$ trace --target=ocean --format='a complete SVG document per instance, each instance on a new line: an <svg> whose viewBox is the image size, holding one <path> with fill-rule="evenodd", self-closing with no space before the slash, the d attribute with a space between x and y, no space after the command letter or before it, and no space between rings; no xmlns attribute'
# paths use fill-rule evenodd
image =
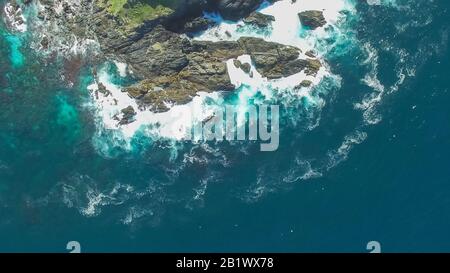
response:
<svg viewBox="0 0 450 273"><path fill-rule="evenodd" d="M295 93L291 89L260 82L249 82L235 74L232 78L244 84L226 99L214 94L205 99L212 105L231 103L242 106L269 101L280 105L281 117L280 146L276 152L261 152L257 143L193 143L156 133L153 127L139 127L147 122L166 119L142 112L138 123L121 130L111 128L111 113L117 110L101 99L95 100L91 93L96 87L89 72L92 66L82 67L72 85L62 76L63 64L56 58L45 57L32 47L33 30L13 31L1 20L0 31L0 252L68 252L66 246L69 241L79 241L83 252L368 252L366 247L369 241L379 241L382 252L450 252L450 100L448 77L450 69L449 46L449 2L442 0L415 1L297 0L298 8L326 8L325 14L331 23L327 29L312 32L290 22L298 9L283 17L288 0L269 6L263 5L260 11L277 17L271 33L258 33L253 29L236 30L236 23L224 21L216 14L205 14L219 21L219 26L193 38L201 40L229 39L213 33L229 31L235 37L251 35L302 47L313 47L326 63L320 79L309 92ZM98 66L101 81L120 97L120 87L134 80L124 71L124 65L111 61ZM119 103L130 103L124 97Z"/></svg>

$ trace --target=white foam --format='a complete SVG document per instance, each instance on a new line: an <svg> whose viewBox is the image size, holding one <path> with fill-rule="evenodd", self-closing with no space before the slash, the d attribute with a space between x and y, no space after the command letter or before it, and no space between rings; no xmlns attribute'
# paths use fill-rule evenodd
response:
<svg viewBox="0 0 450 273"><path fill-rule="evenodd" d="M120 76L122 77L126 77L128 73L127 72L128 65L126 63L122 63L117 61L114 61L114 63L116 66L118 70Z"/></svg>
<svg viewBox="0 0 450 273"><path fill-rule="evenodd" d="M108 203L105 200L109 198L105 194L97 192L93 189L89 189L86 195L88 202L85 208L80 208L80 212L85 216L90 217L97 215L101 211L97 208L104 205Z"/></svg>
<svg viewBox="0 0 450 273"><path fill-rule="evenodd" d="M27 30L27 22L25 17L24 16L21 8L14 9L14 7L10 4L12 3L7 3L4 8L4 12L6 16L6 19L9 24L13 30L20 32L26 32ZM16 19L20 17L20 21Z"/></svg>
<svg viewBox="0 0 450 273"><path fill-rule="evenodd" d="M179 140L182 140L188 137L190 132L190 124L202 121L212 114L212 107L205 106L205 99L208 98L215 100L219 100L219 94L215 93L209 94L205 93L201 93L193 99L193 101L185 105L181 105L173 106L168 112L160 113L154 113L145 109L141 109L133 98L129 97L127 93L123 92L121 87L116 85L111 82L111 77L107 72L106 68L102 68L98 73L99 82L104 85L110 94L97 93L99 85L98 83L91 84L88 88L91 92L93 98L97 109L97 113L101 120L105 129L115 130L119 130L124 138L128 140L133 137L138 130L142 129L147 135ZM119 125L119 121L122 116L121 110L130 106L136 111L135 121L129 124L123 125Z"/></svg>
<svg viewBox="0 0 450 273"><path fill-rule="evenodd" d="M194 39L200 40L218 41L229 40L237 40L241 37L248 36L264 38L269 41L298 47L305 51L314 49L316 40L327 36L326 28L329 25L335 25L342 17L342 11L353 11L354 9L348 0L336 0L332 1L326 0L299 0L294 3L290 0L277 1L272 5L262 7L259 11L264 14L275 16L275 21L273 21L270 36L263 33L257 33L251 28L246 29L242 28L245 24L241 21L237 22L226 21L216 14L208 14L206 15L218 22L218 26L211 28ZM298 15L301 12L307 10L318 10L322 11L327 22L327 26L309 32L308 36L301 39L300 35L302 27ZM243 29L249 31L239 31Z"/></svg>
<svg viewBox="0 0 450 273"><path fill-rule="evenodd" d="M98 50L100 47L97 41L96 41L92 39L79 39L76 37L74 37L71 44L69 44L69 46L68 53L74 55L86 55L88 51L93 50ZM68 46L64 44L63 46Z"/></svg>
<svg viewBox="0 0 450 273"><path fill-rule="evenodd" d="M338 149L334 151L329 152L328 156L329 158L328 167L327 165L327 170L329 170L333 168L339 164L347 159L350 153L354 146L362 143L366 140L368 136L366 132L356 130L346 136L345 136L344 140Z"/></svg>
<svg viewBox="0 0 450 273"><path fill-rule="evenodd" d="M367 0L367 4L372 5L384 5L395 6L397 5L396 0Z"/></svg>

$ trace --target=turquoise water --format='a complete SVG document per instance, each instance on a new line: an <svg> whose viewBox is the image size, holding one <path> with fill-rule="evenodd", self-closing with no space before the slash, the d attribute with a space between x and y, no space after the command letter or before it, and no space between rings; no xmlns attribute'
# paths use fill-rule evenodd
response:
<svg viewBox="0 0 450 273"><path fill-rule="evenodd" d="M367 242L374 240L381 242L383 251L450 251L450 190L449 179L450 125L448 72L450 68L448 46L449 22L447 1L391 1L382 5L368 5L362 1L357 4L357 16L350 21L343 36L336 36L318 46L333 46L326 57L336 78L328 78L313 92L322 103L318 105L307 99L296 100L286 95L282 109L281 147L276 153L260 153L257 145L204 144L176 143L150 139L141 133L133 138L131 150L123 150L112 132L100 129L86 88L90 83L87 67L80 71L79 81L70 87L60 79L62 64L44 60L28 47L26 35L10 34L2 24L0 42L0 194L0 251L51 251L64 252L67 241L78 240L84 251L314 251L344 251L365 252ZM117 77L113 80L119 84L124 80Z"/></svg>
<svg viewBox="0 0 450 273"><path fill-rule="evenodd" d="M20 47L22 47L22 43L20 39L20 38L17 37L12 35L5 35L4 37L6 40L10 45L10 59L13 66L18 67L22 66L24 62L24 57L20 51Z"/></svg>

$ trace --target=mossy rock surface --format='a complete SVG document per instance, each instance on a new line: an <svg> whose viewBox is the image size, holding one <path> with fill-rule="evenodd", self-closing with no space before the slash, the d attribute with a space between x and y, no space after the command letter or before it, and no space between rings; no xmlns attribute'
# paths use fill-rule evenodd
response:
<svg viewBox="0 0 450 273"><path fill-rule="evenodd" d="M154 20L166 16L170 15L177 9L181 2L181 0L97 0L97 5L106 9L108 13L115 16L121 20L126 31L127 30L131 30L141 25L146 21Z"/></svg>

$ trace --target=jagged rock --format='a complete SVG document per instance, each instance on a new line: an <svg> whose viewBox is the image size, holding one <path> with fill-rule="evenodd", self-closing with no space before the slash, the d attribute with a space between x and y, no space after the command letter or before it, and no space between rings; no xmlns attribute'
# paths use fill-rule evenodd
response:
<svg viewBox="0 0 450 273"><path fill-rule="evenodd" d="M136 115L137 114L132 106L128 106L128 107L121 110L122 115L122 119L120 120L119 125L125 125L130 123L133 122L134 118Z"/></svg>
<svg viewBox="0 0 450 273"><path fill-rule="evenodd" d="M311 76L316 76L318 72L322 66L320 60L316 59L307 59L305 60L301 60L304 62L305 68L305 74Z"/></svg>
<svg viewBox="0 0 450 273"><path fill-rule="evenodd" d="M182 41L178 44L172 44L170 48L179 50L184 53L188 63L184 68L178 71L173 70L171 73L159 73L152 71L152 76L134 85L124 89L130 96L139 100L139 102L154 112L168 111L167 104L183 104L189 102L198 92L231 91L235 87L231 84L226 65L227 59L236 58L244 53L237 42L217 42L219 43L196 41L190 42ZM155 87L160 88L155 91ZM172 54L168 52L165 54Z"/></svg>
<svg viewBox="0 0 450 273"><path fill-rule="evenodd" d="M240 68L246 73L249 74L251 71L251 65L248 63L243 63Z"/></svg>
<svg viewBox="0 0 450 273"><path fill-rule="evenodd" d="M257 8L264 0L219 0L217 1L209 1L212 2L216 2L216 8L221 14L225 19L234 20L238 20L243 17L249 14Z"/></svg>
<svg viewBox="0 0 450 273"><path fill-rule="evenodd" d="M128 64L132 67L133 71L137 76L144 77L150 77L162 75L172 75L177 73L187 66L189 62L186 55L183 51L184 47L188 40L183 38L178 34L165 30L162 26L158 26L134 43L119 49L116 54Z"/></svg>
<svg viewBox="0 0 450 273"><path fill-rule="evenodd" d="M44 36L41 41L40 43L42 47L44 50L48 49L49 45L49 41L48 37Z"/></svg>
<svg viewBox="0 0 450 273"><path fill-rule="evenodd" d="M243 22L247 24L251 24L262 28L267 27L269 27L274 20L275 22L275 17L270 15L266 15L259 12L254 12L244 19L243 18Z"/></svg>
<svg viewBox="0 0 450 273"><path fill-rule="evenodd" d="M241 61L240 61L237 59L236 58L233 62L235 67L238 68L240 68L242 64Z"/></svg>
<svg viewBox="0 0 450 273"><path fill-rule="evenodd" d="M313 83L312 81L308 80L303 80L299 85L295 87L297 89L310 87Z"/></svg>
<svg viewBox="0 0 450 273"><path fill-rule="evenodd" d="M322 27L327 24L327 23L324 16L322 11L310 10L311 11L306 11L299 13L299 17L301 22L303 25L312 29L316 29L317 28Z"/></svg>
<svg viewBox="0 0 450 273"><path fill-rule="evenodd" d="M139 51L132 51L131 56L136 55L136 59L123 56L133 68L136 76L141 76L144 80L123 90L132 97L138 100L141 105L155 112L168 111L167 105L182 104L189 102L199 92L228 91L234 90L234 86L231 84L226 65L226 61L246 54L250 55L256 69L261 75L270 79L277 79L295 74L304 71L309 75L314 75L321 67L320 61L313 59L299 59L300 49L294 47L266 41L260 38L242 37L238 41L216 42L186 40L163 29L156 28L144 40L149 48L145 50L144 44L136 45ZM239 62L236 58L234 65L249 74L251 70L251 64ZM183 66L179 65L179 59L172 56L184 56ZM145 62L138 62L144 58ZM176 66L170 62L175 62Z"/></svg>
<svg viewBox="0 0 450 273"><path fill-rule="evenodd" d="M305 55L311 58L316 58L316 54L315 51L311 50L310 50L306 52Z"/></svg>
<svg viewBox="0 0 450 273"><path fill-rule="evenodd" d="M208 19L204 17L198 17L186 22L180 30L180 32L187 33L196 33L198 32L207 30L207 29L215 24L215 22L210 19Z"/></svg>
<svg viewBox="0 0 450 273"><path fill-rule="evenodd" d="M98 82L98 92L99 92L105 95L109 94L111 92L109 92L104 84L100 82L99 84Z"/></svg>
<svg viewBox="0 0 450 273"><path fill-rule="evenodd" d="M252 60L255 65L256 69L261 75L270 79L277 79L298 73L304 69L305 65L298 59L300 50L297 48L291 46L287 46L276 43L268 42L260 38L244 37L237 40L246 53L250 55Z"/></svg>
<svg viewBox="0 0 450 273"><path fill-rule="evenodd" d="M243 63L240 61L236 59L232 62L234 62L235 67L240 69L244 71L247 75L248 74L251 72L251 65L248 63Z"/></svg>

